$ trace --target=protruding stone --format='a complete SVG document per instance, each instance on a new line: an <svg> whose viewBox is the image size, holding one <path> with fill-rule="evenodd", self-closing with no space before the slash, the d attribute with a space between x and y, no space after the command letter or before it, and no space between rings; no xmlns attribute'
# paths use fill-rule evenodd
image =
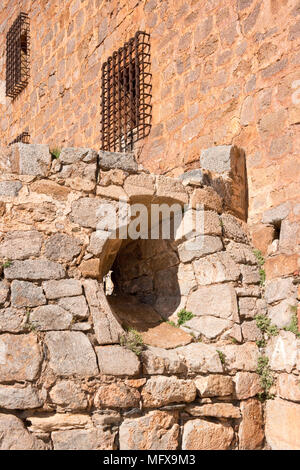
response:
<svg viewBox="0 0 300 470"><path fill-rule="evenodd" d="M251 342L240 345L230 345L220 346L219 349L224 354L225 364L226 368L231 371L237 370L250 371L256 371L257 367L259 354L259 350L255 343L249 343Z"/></svg>
<svg viewBox="0 0 300 470"><path fill-rule="evenodd" d="M167 350L163 348L149 347L148 346L147 350L143 351L141 357L142 357L143 369L145 374L153 375L156 374L179 374L185 372L186 368L184 361L180 358L178 354L176 349Z"/></svg>
<svg viewBox="0 0 300 470"><path fill-rule="evenodd" d="M187 413L195 417L202 417L225 418L229 418L238 419L241 415L239 407L237 407L229 403L215 403L213 404L206 404L201 406L193 404L188 406L184 409L188 412Z"/></svg>
<svg viewBox="0 0 300 470"><path fill-rule="evenodd" d="M30 322L32 326L38 330L42 331L57 330L63 330L68 329L70 325L73 318L71 314L62 308L57 305L53 304L48 304L35 309L30 313Z"/></svg>
<svg viewBox="0 0 300 470"><path fill-rule="evenodd" d="M240 274L240 270L237 264L233 260L229 254L225 252L220 252L207 256L202 259L194 261L193 265L194 267L196 278L199 285L205 285L224 282L229 281L234 281L238 279Z"/></svg>
<svg viewBox="0 0 300 470"><path fill-rule="evenodd" d="M129 153L121 153L113 152L99 151L99 164L100 168L105 170L116 169L120 169L126 171L130 173L136 173L138 169L138 165L135 159L133 154Z"/></svg>
<svg viewBox="0 0 300 470"><path fill-rule="evenodd" d="M10 279L31 280L33 281L38 280L59 279L65 276L65 270L61 265L54 262L42 259L37 260L33 260L17 261L12 262L10 266L6 267L4 270L5 277L10 280Z"/></svg>
<svg viewBox="0 0 300 470"><path fill-rule="evenodd" d="M226 426L220 423L214 423L200 419L197 419L189 421L184 425L182 447L183 450L225 450L229 448L233 438L234 434L233 430L230 426Z"/></svg>
<svg viewBox="0 0 300 470"><path fill-rule="evenodd" d="M179 425L177 424L173 413L161 411L153 411L139 418L125 419L121 425L119 431L120 450L176 450L178 446L179 430Z"/></svg>
<svg viewBox="0 0 300 470"><path fill-rule="evenodd" d="M222 214L221 218L225 237L233 240L237 242L247 243L248 239L248 235L246 231L245 224L244 224L238 219L232 215L230 214L224 213L226 214Z"/></svg>
<svg viewBox="0 0 300 470"><path fill-rule="evenodd" d="M45 337L45 341L50 353L50 358L49 367L57 374L63 376L68 376L72 375L81 376L92 376L97 374L98 370L95 353L89 340L84 333L80 332L60 331L62 332L48 332Z"/></svg>
<svg viewBox="0 0 300 470"><path fill-rule="evenodd" d="M185 362L189 373L223 373L223 368L220 359L219 355L216 350L216 348L212 345L201 343L193 343L184 347L176 348L179 355Z"/></svg>
<svg viewBox="0 0 300 470"><path fill-rule="evenodd" d="M40 368L40 364L42 360L41 350L38 344L36 335L32 334L12 335L14 334L4 334L0 336L0 382L21 381L32 381L36 379Z"/></svg>
<svg viewBox="0 0 300 470"><path fill-rule="evenodd" d="M41 287L37 286L31 282L21 281L14 280L11 285L11 305L18 308L25 307L35 307L43 305L46 303L46 298Z"/></svg>
<svg viewBox="0 0 300 470"><path fill-rule="evenodd" d="M82 161L86 163L92 163L96 161L97 159L97 152L91 149L87 148L82 148L78 147L74 148L69 147L67 148L63 148L60 153L59 157L59 161L63 164L73 164Z"/></svg>
<svg viewBox="0 0 300 470"><path fill-rule="evenodd" d="M263 392L260 382L260 378L258 374L254 373L246 372L238 372L234 378L235 386L235 390L236 398L240 400L244 400L255 396Z"/></svg>
<svg viewBox="0 0 300 470"><path fill-rule="evenodd" d="M48 447L40 440L35 438L32 434L27 431L23 423L20 419L13 415L4 414L0 414L0 433L1 437L0 444L0 450L44 450Z"/></svg>
<svg viewBox="0 0 300 470"><path fill-rule="evenodd" d="M101 373L105 375L128 376L134 376L138 374L140 369L140 363L138 357L131 351L125 348L118 345L111 346L106 346L96 347L96 351L100 370Z"/></svg>
<svg viewBox="0 0 300 470"><path fill-rule="evenodd" d="M47 299L51 300L64 297L75 296L80 296L82 293L82 285L80 281L73 279L65 279L57 281L55 280L44 282L43 284L43 288L45 292Z"/></svg>
<svg viewBox="0 0 300 470"><path fill-rule="evenodd" d="M84 296L82 294L81 296L71 297L64 297L59 299L58 305L69 312L75 317L82 319L86 319L88 316L89 312L87 304Z"/></svg>
<svg viewBox="0 0 300 470"><path fill-rule="evenodd" d="M193 402L196 396L196 388L194 384L191 380L181 380L174 377L156 376L158 377L151 377L143 388L142 393L143 406L146 408L159 407L170 403Z"/></svg>
<svg viewBox="0 0 300 470"><path fill-rule="evenodd" d="M28 175L47 176L50 169L51 163L51 156L47 145L35 144L28 144L19 143L12 145L12 152L10 158L11 162L11 166L12 172L22 175Z"/></svg>
<svg viewBox="0 0 300 470"><path fill-rule="evenodd" d="M72 259L80 253L81 249L81 241L77 239L67 235L60 233L58 233L53 235L46 241L45 246L45 256L49 259L55 261L63 260L64 261L72 261Z"/></svg>
<svg viewBox="0 0 300 470"><path fill-rule="evenodd" d="M204 210L210 210L218 212L216 213L221 213L223 204L221 197L218 194L212 187L208 186L207 187L195 189L193 194L191 197L191 205L194 210L199 205L203 206Z"/></svg>
<svg viewBox="0 0 300 470"><path fill-rule="evenodd" d="M206 149L201 152L200 160L201 168L212 171L216 173L224 173L232 171L233 161L236 155L234 155L237 150L236 148L229 145L222 145L220 146L216 146Z"/></svg>

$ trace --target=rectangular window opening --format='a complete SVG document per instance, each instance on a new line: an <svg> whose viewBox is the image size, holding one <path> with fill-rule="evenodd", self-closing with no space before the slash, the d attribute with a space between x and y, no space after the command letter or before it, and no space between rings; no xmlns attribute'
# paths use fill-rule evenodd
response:
<svg viewBox="0 0 300 470"><path fill-rule="evenodd" d="M150 35L144 32L138 31L134 36L109 58L102 66L102 115L101 128L102 150L120 152L133 151L134 143L144 138L149 134L151 127L151 93L152 89L150 67Z"/></svg>
<svg viewBox="0 0 300 470"><path fill-rule="evenodd" d="M6 95L14 99L28 84L30 73L30 63L29 59L30 51L30 28L28 15L25 13L20 13L9 30L6 37Z"/></svg>

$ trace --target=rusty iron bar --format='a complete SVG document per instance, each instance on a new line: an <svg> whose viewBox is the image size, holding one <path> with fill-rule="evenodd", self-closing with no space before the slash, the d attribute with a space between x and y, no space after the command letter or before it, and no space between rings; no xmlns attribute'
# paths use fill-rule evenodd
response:
<svg viewBox="0 0 300 470"><path fill-rule="evenodd" d="M101 129L101 140L102 150L124 152L133 150L135 142L145 138L150 132L152 111L151 100L152 96L150 50L150 35L139 30L132 38L110 56L102 66Z"/></svg>
<svg viewBox="0 0 300 470"><path fill-rule="evenodd" d="M6 36L6 95L14 99L27 85L30 77L30 26L28 14L21 12L10 28Z"/></svg>

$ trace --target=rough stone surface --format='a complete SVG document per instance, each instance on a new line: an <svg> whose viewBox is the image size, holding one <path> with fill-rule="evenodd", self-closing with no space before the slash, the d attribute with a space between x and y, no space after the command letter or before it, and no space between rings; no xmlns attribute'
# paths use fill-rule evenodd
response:
<svg viewBox="0 0 300 470"><path fill-rule="evenodd" d="M180 261L185 263L193 260L193 259L202 257L222 250L223 246L222 242L219 237L216 237L208 235L203 236L194 238L186 241L179 246L178 253Z"/></svg>
<svg viewBox="0 0 300 470"><path fill-rule="evenodd" d="M290 373L297 362L297 352L298 346L296 337L293 333L285 331L280 331L279 335L272 337L268 343L266 350L266 355L268 356L270 365L273 370L280 371L285 371Z"/></svg>
<svg viewBox="0 0 300 470"><path fill-rule="evenodd" d="M232 378L227 376L219 375L210 375L203 377L199 377L195 379L195 384L200 397L204 398L209 397L221 397L232 396L234 389L234 384Z"/></svg>
<svg viewBox="0 0 300 470"><path fill-rule="evenodd" d="M247 242L248 238L246 231L241 221L240 221L230 214L222 214L221 218L223 226L224 234L224 236L237 242L241 242L243 243Z"/></svg>
<svg viewBox="0 0 300 470"><path fill-rule="evenodd" d="M199 260L194 261L193 265L194 267L196 277L198 284L202 285L206 285L228 281L233 281L237 280L240 274L240 270L237 264L233 260L229 254L225 252L219 252Z"/></svg>
<svg viewBox="0 0 300 470"><path fill-rule="evenodd" d="M140 362L137 356L131 351L125 348L118 345L112 346L105 346L97 347L96 350L100 371L103 374L109 375L124 376L133 376L137 375L140 369Z"/></svg>
<svg viewBox="0 0 300 470"><path fill-rule="evenodd" d="M191 199L191 205L193 209L197 208L197 205L201 205L204 210L212 210L218 212L216 213L221 213L223 204L221 198L214 189L208 186L209 187L195 189Z"/></svg>
<svg viewBox="0 0 300 470"><path fill-rule="evenodd" d="M94 401L94 405L98 408L107 408L111 407L124 409L132 407L132 408L139 407L140 395L137 389L129 387L122 383L115 383L107 385L103 385L98 388Z"/></svg>
<svg viewBox="0 0 300 470"><path fill-rule="evenodd" d="M265 298L268 303L271 304L278 301L283 300L289 297L292 297L296 295L296 287L293 283L293 278L283 278L271 280L266 282L265 291Z"/></svg>
<svg viewBox="0 0 300 470"><path fill-rule="evenodd" d="M199 419L195 419L187 422L184 426L182 448L184 450L225 450L229 448L234 435L233 429L229 426L218 423L214 423Z"/></svg>
<svg viewBox="0 0 300 470"><path fill-rule="evenodd" d="M212 404L208 404L200 406L195 404L189 405L184 409L191 415L197 417L202 417L225 418L229 418L238 419L241 415L239 407L237 407L229 403L216 403Z"/></svg>
<svg viewBox="0 0 300 470"><path fill-rule="evenodd" d="M31 325L38 330L44 331L55 330L63 330L68 329L70 325L73 318L71 314L62 308L57 305L51 304L53 305L45 305L35 309L30 313L30 321Z"/></svg>
<svg viewBox="0 0 300 470"><path fill-rule="evenodd" d="M146 332L142 332L141 335L145 344L148 345L159 348L171 349L191 343L193 339L190 335L180 329L177 328L164 322L161 324L148 329Z"/></svg>
<svg viewBox="0 0 300 470"><path fill-rule="evenodd" d="M10 266L5 268L4 272L7 279L33 280L38 280L59 279L64 277L65 273L64 268L60 265L54 262L46 260L40 259L38 260L34 260L16 261L12 262Z"/></svg>
<svg viewBox="0 0 300 470"><path fill-rule="evenodd" d="M39 256L42 244L42 237L40 233L36 231L13 231L6 234L3 241L0 245L0 257L5 259L12 260L23 260L32 256Z"/></svg>
<svg viewBox="0 0 300 470"><path fill-rule="evenodd" d="M202 150L200 158L200 163L202 168L218 173L230 172L232 168L231 159L232 161L232 154L234 151L234 147L227 145L220 145L222 146L217 146Z"/></svg>
<svg viewBox="0 0 300 470"><path fill-rule="evenodd" d="M82 161L86 163L91 163L97 160L97 152L91 149L87 148L78 148L80 147L73 148L69 147L67 148L63 148L60 153L59 157L59 161L63 164L71 164L76 163Z"/></svg>
<svg viewBox="0 0 300 470"><path fill-rule="evenodd" d="M74 382L69 380L63 380L54 385L50 392L50 397L52 402L57 405L67 410L76 410L87 409L88 403L86 396L79 383Z"/></svg>
<svg viewBox="0 0 300 470"><path fill-rule="evenodd" d="M32 283L24 281L16 281L18 280L12 282L11 287L11 305L18 308L25 307L35 307L43 305L47 302L42 288Z"/></svg>
<svg viewBox="0 0 300 470"><path fill-rule="evenodd" d="M184 328L187 333L190 329L198 338L201 334L202 335L209 339L213 339L217 337L232 326L232 322L229 320L218 318L211 316L202 316L200 317L195 317L188 321L184 324Z"/></svg>
<svg viewBox="0 0 300 470"><path fill-rule="evenodd" d="M121 425L119 430L120 450L176 450L178 446L179 427L173 414L171 413L160 411L151 411L151 412L142 417L133 419L125 419Z"/></svg>
<svg viewBox="0 0 300 470"><path fill-rule="evenodd" d="M87 429L75 429L60 431L53 431L52 436L54 450L84 450L82 451L91 450L115 450L115 440L116 432L112 432L111 430L105 430L101 427L97 428Z"/></svg>
<svg viewBox="0 0 300 470"><path fill-rule="evenodd" d="M49 367L57 374L63 376L68 376L72 375L81 376L89 376L96 375L98 372L95 353L87 337L81 332L70 332L64 331L62 332L48 332L45 337L45 341L50 353L50 358Z"/></svg>
<svg viewBox="0 0 300 470"><path fill-rule="evenodd" d="M3 308L5 309L0 309L0 332L10 332L15 333L24 331L26 322L26 311L23 309L7 308Z"/></svg>
<svg viewBox="0 0 300 470"><path fill-rule="evenodd" d="M242 327L242 333L244 341L256 341L262 339L262 333L260 329L258 328L255 320L251 321L243 322Z"/></svg>
<svg viewBox="0 0 300 470"><path fill-rule="evenodd" d="M0 385L0 407L7 409L18 409L22 410L36 408L40 407L44 403L39 397L37 391L30 385L24 387L10 386Z"/></svg>
<svg viewBox="0 0 300 470"><path fill-rule="evenodd" d="M80 253L81 249L81 243L79 240L64 234L58 233L59 234L52 235L47 241L45 245L45 256L49 259L55 261L61 260L66 261L72 261L72 259Z"/></svg>
<svg viewBox="0 0 300 470"><path fill-rule="evenodd" d="M0 338L0 382L19 381L26 381L24 380L33 381L37 377L42 359L40 347L37 342L37 337L33 334L21 335L3 334Z"/></svg>
<svg viewBox="0 0 300 470"><path fill-rule="evenodd" d="M63 297L76 296L80 296L82 293L82 285L80 281L73 279L64 279L66 280L55 281L57 280L47 281L43 283L43 288L45 292L46 297L51 300L56 299Z"/></svg>
<svg viewBox="0 0 300 470"><path fill-rule="evenodd" d="M192 312L195 316L213 316L225 319L231 319L236 320L238 315L237 303L235 290L231 284L220 284L222 285L204 286L199 288L191 294L187 302L187 310Z"/></svg>
<svg viewBox="0 0 300 470"><path fill-rule="evenodd" d="M42 145L17 143L12 146L11 164L12 172L17 173L23 175L29 175L46 176L50 170L51 160L51 156L47 145Z"/></svg>
<svg viewBox="0 0 300 470"><path fill-rule="evenodd" d="M82 319L86 319L88 317L89 309L88 311L88 306L84 296L80 295L81 296L71 297L64 297L59 299L58 305L69 312L75 317Z"/></svg>
<svg viewBox="0 0 300 470"><path fill-rule="evenodd" d="M181 380L174 377L169 377L160 376L156 377L153 377L148 380L142 391L143 406L146 408L159 407L171 403L192 402L196 396L196 388L194 384L191 380Z"/></svg>
<svg viewBox="0 0 300 470"><path fill-rule="evenodd" d="M46 449L46 445L40 440L35 438L32 434L28 432L24 426L23 422L15 416L6 414L0 414L0 433L1 437L0 444L0 450L42 450Z"/></svg>
<svg viewBox="0 0 300 470"><path fill-rule="evenodd" d="M177 349L179 356L182 357L186 364L189 373L223 373L223 368L220 359L215 347L211 345L200 343L194 343Z"/></svg>
<svg viewBox="0 0 300 470"><path fill-rule="evenodd" d="M280 328L286 327L290 325L293 315L293 311L292 307L297 306L297 300L294 298L286 298L277 304L273 306L268 308L268 314L271 319L272 323L273 324Z"/></svg>
<svg viewBox="0 0 300 470"><path fill-rule="evenodd" d="M142 358L143 369L144 373L152 375L153 374L179 374L185 372L186 368L184 362L180 358L178 354L176 349L167 350L163 348L150 347L148 346L146 351L143 351L141 356Z"/></svg>
<svg viewBox="0 0 300 470"><path fill-rule="evenodd" d="M239 443L240 449L245 450L253 450L261 448L264 439L263 422L263 415L261 402L259 400L252 398L241 403L242 421L239 428Z"/></svg>
<svg viewBox="0 0 300 470"><path fill-rule="evenodd" d="M10 291L10 287L8 282L6 281L0 281L0 305L3 305L7 299L8 295Z"/></svg>
<svg viewBox="0 0 300 470"><path fill-rule="evenodd" d="M232 345L220 346L220 350L225 354L225 364L227 368L231 371L235 370L250 371L256 371L258 362L259 352L258 348L255 343L248 342L242 345Z"/></svg>
<svg viewBox="0 0 300 470"><path fill-rule="evenodd" d="M238 372L234 378L235 386L235 394L238 400L244 400L253 397L257 395L263 391L260 383L260 379L259 375L255 373L245 372Z"/></svg>
<svg viewBox="0 0 300 470"><path fill-rule="evenodd" d="M22 183L19 181L4 181L0 182L0 196L1 198L6 197L12 198L17 196L22 187Z"/></svg>
<svg viewBox="0 0 300 470"><path fill-rule="evenodd" d="M266 439L272 450L300 450L300 428L299 424L300 420L300 405L295 403L288 402L277 397L276 399L268 401L266 405Z"/></svg>
<svg viewBox="0 0 300 470"><path fill-rule="evenodd" d="M116 153L101 151L99 153L100 158L99 163L101 169L107 170L116 169L120 169L131 173L131 172L135 173L138 169L138 166L136 162L133 154L127 153Z"/></svg>
<svg viewBox="0 0 300 470"><path fill-rule="evenodd" d="M284 399L293 401L298 402L300 402L300 380L299 376L297 376L289 374L280 374L278 378L278 384L277 382L279 396Z"/></svg>

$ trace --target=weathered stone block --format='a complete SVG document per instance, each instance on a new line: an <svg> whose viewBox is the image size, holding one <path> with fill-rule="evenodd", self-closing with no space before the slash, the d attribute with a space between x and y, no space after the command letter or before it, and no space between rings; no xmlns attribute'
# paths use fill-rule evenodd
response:
<svg viewBox="0 0 300 470"><path fill-rule="evenodd" d="M21 182L19 181L3 181L1 182L0 183L0 198L4 198L9 197L7 198L17 197L19 192L23 186Z"/></svg>
<svg viewBox="0 0 300 470"><path fill-rule="evenodd" d="M39 256L42 244L42 237L40 233L36 231L13 231L6 234L3 241L0 245L0 257L5 259L12 260L23 260L32 256Z"/></svg>
<svg viewBox="0 0 300 470"><path fill-rule="evenodd" d="M143 386L142 393L143 407L147 408L158 407L171 403L192 402L196 396L196 387L192 380L181 380L175 377L156 376L149 379L144 387Z"/></svg>
<svg viewBox="0 0 300 470"><path fill-rule="evenodd" d="M199 236L192 239L186 241L179 246L178 250L178 254L181 262L185 263L191 261L196 258L200 258L209 254L211 254L222 250L223 248L222 240L218 237L207 235Z"/></svg>
<svg viewBox="0 0 300 470"><path fill-rule="evenodd" d="M60 153L59 157L59 161L63 164L73 164L82 161L86 163L92 163L96 161L98 156L97 152L91 149L87 148L81 148L79 147L73 148L67 147L69 148L63 148Z"/></svg>
<svg viewBox="0 0 300 470"><path fill-rule="evenodd" d="M198 392L200 397L204 398L209 397L220 397L231 396L234 391L234 384L232 378L228 376L218 375L210 375L203 377L197 377L194 381Z"/></svg>
<svg viewBox="0 0 300 470"><path fill-rule="evenodd" d="M213 316L225 319L231 319L235 322L238 318L238 310L235 290L231 284L219 284L221 285L203 286L200 287L189 296L187 303L187 310L192 312L195 316L201 316L205 315L209 316Z"/></svg>
<svg viewBox="0 0 300 470"><path fill-rule="evenodd" d="M221 198L213 188L207 186L207 187L195 189L191 198L191 205L193 209L197 208L197 205L202 205L204 210L211 210L220 213L222 212L223 202Z"/></svg>
<svg viewBox="0 0 300 470"><path fill-rule="evenodd" d="M264 224L268 224L273 225L279 222L280 222L287 217L291 209L291 206L289 202L286 202L274 208L270 209L269 209L263 214L262 221Z"/></svg>
<svg viewBox="0 0 300 470"><path fill-rule="evenodd" d="M220 359L219 355L216 350L216 348L212 345L201 343L193 343L183 347L177 348L177 352L182 359L184 360L189 373L223 373L223 368Z"/></svg>
<svg viewBox="0 0 300 470"><path fill-rule="evenodd" d="M260 276L258 267L256 266L241 265L241 271L243 278L243 282L246 284L256 284L260 283Z"/></svg>
<svg viewBox="0 0 300 470"><path fill-rule="evenodd" d="M76 375L77 376L92 376L98 374L98 370L95 353L89 340L85 334L81 332L72 332L63 331L59 332L47 332L45 338L45 342L49 350L50 356L49 367L57 374L64 376Z"/></svg>
<svg viewBox="0 0 300 470"><path fill-rule="evenodd" d="M86 395L82 389L80 384L69 380L62 380L54 385L50 392L50 397L52 402L57 405L65 409L70 410L77 410L86 409L88 405L88 401Z"/></svg>
<svg viewBox="0 0 300 470"><path fill-rule="evenodd" d="M257 395L263 391L260 383L260 379L259 375L255 373L245 372L238 372L233 380L234 380L235 384L235 394L237 399L242 400L253 397Z"/></svg>
<svg viewBox="0 0 300 470"><path fill-rule="evenodd" d="M10 156L11 166L12 172L23 175L29 175L46 176L50 170L51 162L51 157L48 146L46 145L28 144L18 143L11 146L12 151Z"/></svg>
<svg viewBox="0 0 300 470"><path fill-rule="evenodd" d="M278 371L285 371L290 373L296 364L297 362L297 354L298 344L296 336L293 333L285 331L280 331L279 335L272 337L268 343L266 350L266 355L268 356L271 369Z"/></svg>
<svg viewBox="0 0 300 470"><path fill-rule="evenodd" d="M59 279L65 276L65 271L63 267L59 264L54 262L42 259L37 260L13 261L10 266L9 266L4 269L4 274L7 279L12 280L10 279L31 280L33 281L38 280Z"/></svg>
<svg viewBox="0 0 300 470"><path fill-rule="evenodd" d="M37 341L36 335L32 334L15 335L11 334L3 334L0 338L0 382L21 381L32 381L37 378L42 358L41 351Z"/></svg>
<svg viewBox="0 0 300 470"><path fill-rule="evenodd" d="M7 299L10 291L10 287L8 282L4 280L5 281L0 281L0 305L3 305Z"/></svg>
<svg viewBox="0 0 300 470"><path fill-rule="evenodd" d="M96 228L101 219L101 205L103 205L103 200L99 198L94 198L84 197L77 200L72 203L72 210L70 216L71 221L84 227L91 228ZM114 220L112 220L109 228L114 226Z"/></svg>
<svg viewBox="0 0 300 470"><path fill-rule="evenodd" d="M202 316L200 317L195 317L188 321L184 325L184 330L188 332L191 331L197 337L203 334L206 338L213 339L217 337L222 333L228 329L232 327L232 322L229 320L218 318L211 316Z"/></svg>
<svg viewBox="0 0 300 470"><path fill-rule="evenodd" d="M103 375L130 376L137 375L140 369L140 362L137 356L131 351L125 348L118 345L111 346L105 346L97 347L96 350L100 371Z"/></svg>
<svg viewBox="0 0 300 470"><path fill-rule="evenodd" d="M66 297L59 299L58 305L69 312L75 317L82 319L86 319L88 316L89 312L87 303L84 296L82 294L81 296L71 297Z"/></svg>
<svg viewBox="0 0 300 470"><path fill-rule="evenodd" d="M259 400L252 398L241 403L242 421L239 428L239 449L244 450L253 450L261 448L264 439L263 420L263 414L261 402Z"/></svg>
<svg viewBox="0 0 300 470"><path fill-rule="evenodd" d="M25 387L15 386L10 386L0 385L0 407L5 409L9 409L22 410L36 408L40 407L44 403L39 397L36 389L29 385Z"/></svg>
<svg viewBox="0 0 300 470"><path fill-rule="evenodd" d="M243 322L242 327L242 333L244 341L256 341L262 339L262 333L260 329L258 328L255 320L251 321Z"/></svg>
<svg viewBox="0 0 300 470"><path fill-rule="evenodd" d="M34 413L31 415L28 414L27 419L32 425L27 429L32 432L36 432L41 433L50 432L62 429L92 427L92 421L91 417L87 414L81 413L52 413L36 414Z"/></svg>
<svg viewBox="0 0 300 470"><path fill-rule="evenodd" d="M43 305L46 303L46 298L43 292L42 287L37 286L30 282L24 281L20 281L14 280L11 285L11 305L18 308L25 307L35 307Z"/></svg>
<svg viewBox="0 0 300 470"><path fill-rule="evenodd" d="M272 450L300 450L300 404L288 402L277 397L276 399L267 401L266 408L266 426L265 430L267 443L269 444Z"/></svg>
<svg viewBox="0 0 300 470"><path fill-rule="evenodd" d="M126 171L130 173L136 173L138 169L138 165L135 159L133 154L127 153L108 152L104 151L99 151L99 164L100 168L105 170L116 169L120 169Z"/></svg>
<svg viewBox="0 0 300 470"><path fill-rule="evenodd" d="M156 194L159 198L163 198L167 200L171 199L177 202L185 204L188 203L188 194L180 181L165 176L159 175L156 179Z"/></svg>
<svg viewBox="0 0 300 470"><path fill-rule="evenodd" d="M222 214L221 218L225 237L233 240L237 242L247 243L248 239L248 236L245 224L241 221L232 215L230 214L224 213L226 214Z"/></svg>
<svg viewBox="0 0 300 470"><path fill-rule="evenodd" d="M137 175L131 175L126 178L124 185L124 189L128 196L130 197L139 196L137 197L146 196L150 196L154 195L155 189L155 177L152 175L142 174Z"/></svg>
<svg viewBox="0 0 300 470"><path fill-rule="evenodd" d="M45 256L49 259L55 261L61 260L66 261L72 261L72 259L80 253L82 244L80 240L67 235L60 233L56 233L58 234L53 235L46 241L45 246Z"/></svg>
<svg viewBox="0 0 300 470"><path fill-rule="evenodd" d="M199 260L194 261L193 265L194 267L196 277L198 284L203 285L232 281L238 280L240 274L240 270L237 264L233 260L229 254L225 252L219 252L206 257Z"/></svg>
<svg viewBox="0 0 300 470"><path fill-rule="evenodd" d="M230 241L226 248L227 253L238 263L244 264L257 265L257 259L251 247L241 243L237 243L233 241Z"/></svg>
<svg viewBox="0 0 300 470"><path fill-rule="evenodd" d="M176 450L178 446L179 430L179 426L176 422L174 415L171 413L160 411L153 411L139 418L131 419L125 419L121 425L119 431L120 450Z"/></svg>
<svg viewBox="0 0 300 470"><path fill-rule="evenodd" d="M48 447L40 440L35 438L32 434L27 431L23 423L20 419L13 415L4 414L0 414L0 433L1 435L0 450L44 450Z"/></svg>
<svg viewBox="0 0 300 470"><path fill-rule="evenodd" d="M183 450L225 450L229 448L234 435L233 429L229 426L218 423L214 423L199 419L189 421L184 425L182 447Z"/></svg>
<svg viewBox="0 0 300 470"><path fill-rule="evenodd" d="M43 288L45 292L46 297L51 300L63 297L76 296L80 296L82 293L82 285L80 281L73 279L65 279L59 281L55 280L47 281L43 283Z"/></svg>
<svg viewBox="0 0 300 470"><path fill-rule="evenodd" d="M101 277L100 268L100 260L97 258L92 258L92 259L81 261L83 262L79 265L79 269L83 277L88 278L96 279Z"/></svg>
<svg viewBox="0 0 300 470"><path fill-rule="evenodd" d="M238 419L241 415L239 407L237 407L229 403L216 403L212 404L206 404L201 406L193 404L186 407L185 410L189 414L196 417L202 417L225 418L229 418Z"/></svg>
<svg viewBox="0 0 300 470"><path fill-rule="evenodd" d="M230 345L220 346L219 350L223 352L225 356L225 365L228 371L232 371L236 370L249 371L256 371L257 367L259 354L259 350L255 343L248 343L241 345Z"/></svg>
<svg viewBox="0 0 300 470"><path fill-rule="evenodd" d="M24 331L26 323L26 312L24 309L6 308L4 309L0 309L0 332L10 332L15 333Z"/></svg>
<svg viewBox="0 0 300 470"><path fill-rule="evenodd" d="M273 306L268 308L268 314L271 319L272 323L279 327L279 328L283 328L289 326L291 322L292 318L294 314L293 309L297 304L297 300L294 298L288 298L284 300Z"/></svg>
<svg viewBox="0 0 300 470"><path fill-rule="evenodd" d="M85 451L90 450L116 450L115 442L116 432L109 429L105 429L101 427L86 429L74 429L59 431L54 431L52 434L52 438L54 450L81 450Z"/></svg>
<svg viewBox="0 0 300 470"><path fill-rule="evenodd" d="M44 331L55 330L63 330L68 329L71 324L73 318L71 314L62 308L57 305L52 304L50 305L45 305L35 309L30 313L30 323L38 330Z"/></svg>
<svg viewBox="0 0 300 470"><path fill-rule="evenodd" d="M113 384L101 385L98 389L96 395L95 394L94 404L96 408L119 408L124 409L134 407L136 408L139 407L140 393L134 388L126 386L124 383L111 383Z"/></svg>
<svg viewBox="0 0 300 470"><path fill-rule="evenodd" d="M299 267L299 262L298 258L299 258L297 254L288 255L284 254L280 254L267 259L264 266L267 280L290 275L297 271Z"/></svg>
<svg viewBox="0 0 300 470"><path fill-rule="evenodd" d="M293 278L291 277L289 278L275 279L266 282L265 290L265 294L264 296L266 300L269 304L285 299L289 297L296 297L296 287L293 283Z"/></svg>
<svg viewBox="0 0 300 470"><path fill-rule="evenodd" d="M179 356L176 349L167 350L162 348L148 347L147 350L142 352L142 356L143 370L145 374L153 375L156 374L179 374L185 372L186 368L183 360Z"/></svg>
<svg viewBox="0 0 300 470"><path fill-rule="evenodd" d="M194 169L196 170L191 170L186 172L179 176L179 178L184 186L190 185L195 186L201 186L206 183L207 178L204 172L200 169Z"/></svg>

